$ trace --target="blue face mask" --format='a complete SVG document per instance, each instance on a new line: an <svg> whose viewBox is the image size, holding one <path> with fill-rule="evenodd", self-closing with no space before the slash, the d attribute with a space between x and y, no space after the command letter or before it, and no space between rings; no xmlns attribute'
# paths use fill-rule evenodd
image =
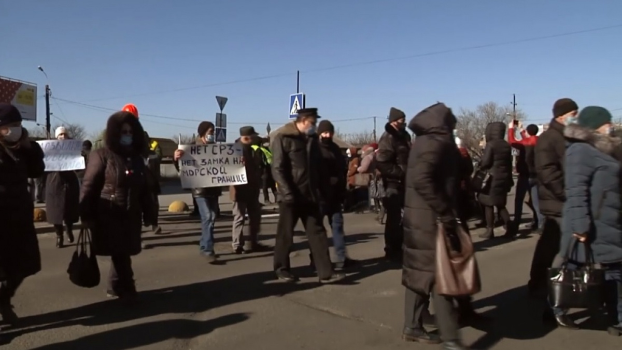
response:
<svg viewBox="0 0 622 350"><path fill-rule="evenodd" d="M313 125L308 129L307 128L306 134L309 135L315 135L316 133L316 127L317 126Z"/></svg>
<svg viewBox="0 0 622 350"><path fill-rule="evenodd" d="M209 142L214 142L214 135L212 134L210 135L206 135L206 141Z"/></svg>
<svg viewBox="0 0 622 350"><path fill-rule="evenodd" d="M577 120L577 117L567 117L564 122L564 123L566 126L574 124L576 124Z"/></svg>
<svg viewBox="0 0 622 350"><path fill-rule="evenodd" d="M120 144L126 146L132 145L133 139L132 135L122 135L120 139Z"/></svg>

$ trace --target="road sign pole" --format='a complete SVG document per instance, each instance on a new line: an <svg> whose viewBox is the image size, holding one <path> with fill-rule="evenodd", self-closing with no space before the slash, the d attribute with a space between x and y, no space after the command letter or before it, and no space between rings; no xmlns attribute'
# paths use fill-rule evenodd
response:
<svg viewBox="0 0 622 350"><path fill-rule="evenodd" d="M297 94L300 93L299 89L300 83L299 85L300 81L300 72L298 69L297 74L297 90L296 88Z"/></svg>

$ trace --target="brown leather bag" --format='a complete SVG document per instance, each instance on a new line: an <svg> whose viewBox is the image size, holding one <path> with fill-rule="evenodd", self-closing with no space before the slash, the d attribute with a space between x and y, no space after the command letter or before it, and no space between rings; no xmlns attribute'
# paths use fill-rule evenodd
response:
<svg viewBox="0 0 622 350"><path fill-rule="evenodd" d="M435 289L437 294L449 296L469 296L478 293L481 289L481 282L473 244L469 235L459 223L454 237L450 238L444 228L442 224L438 223L436 247L436 274Z"/></svg>

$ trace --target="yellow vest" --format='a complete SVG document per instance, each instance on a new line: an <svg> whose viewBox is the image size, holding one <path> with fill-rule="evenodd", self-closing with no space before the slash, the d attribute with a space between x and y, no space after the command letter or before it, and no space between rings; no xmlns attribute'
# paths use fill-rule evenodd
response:
<svg viewBox="0 0 622 350"><path fill-rule="evenodd" d="M266 162L269 166L272 162L272 153L267 149L266 148L255 145L253 145L251 146L254 151L255 151L258 149L260 149L263 153L265 157L266 161Z"/></svg>

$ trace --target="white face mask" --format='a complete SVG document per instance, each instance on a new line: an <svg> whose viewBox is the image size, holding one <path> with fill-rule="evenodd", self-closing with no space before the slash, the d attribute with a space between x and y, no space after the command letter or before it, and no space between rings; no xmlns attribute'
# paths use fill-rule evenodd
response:
<svg viewBox="0 0 622 350"><path fill-rule="evenodd" d="M4 134L4 139L9 142L16 142L20 140L22 135L22 127L20 126L18 127L9 127L8 130L9 130L7 134L5 136Z"/></svg>
<svg viewBox="0 0 622 350"><path fill-rule="evenodd" d="M212 134L210 135L206 135L206 141L209 142L214 142L214 135Z"/></svg>

